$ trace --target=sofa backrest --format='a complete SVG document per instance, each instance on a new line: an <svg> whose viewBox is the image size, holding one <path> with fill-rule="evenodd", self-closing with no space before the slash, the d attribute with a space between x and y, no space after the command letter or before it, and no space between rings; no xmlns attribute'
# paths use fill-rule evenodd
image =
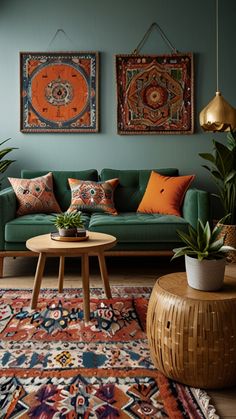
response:
<svg viewBox="0 0 236 419"><path fill-rule="evenodd" d="M119 184L116 189L114 195L114 199L115 207L118 212L123 212L136 211L146 189L147 184L152 170L153 170L165 176L178 176L179 173L177 168L152 169L130 170L120 170L104 168L101 172L101 181L104 181L115 178L119 178Z"/></svg>
<svg viewBox="0 0 236 419"><path fill-rule="evenodd" d="M88 169L90 170L74 171L51 171L53 175L54 189L54 193L57 200L60 205L62 211L66 211L70 205L71 201L71 190L68 182L68 178L72 178L84 180L98 181L98 173L96 169ZM50 171L36 171L23 169L21 172L21 177L28 179L37 177L42 176L48 173Z"/></svg>

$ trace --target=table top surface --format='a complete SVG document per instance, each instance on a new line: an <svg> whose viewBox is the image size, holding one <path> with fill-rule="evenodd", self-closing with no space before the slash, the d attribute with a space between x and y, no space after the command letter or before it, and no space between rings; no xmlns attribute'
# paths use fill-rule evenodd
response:
<svg viewBox="0 0 236 419"><path fill-rule="evenodd" d="M88 231L89 238L86 241L72 242L56 241L51 238L50 234L40 235L29 239L26 243L26 247L32 251L39 253L43 253L68 254L74 254L87 253L100 252L110 248L114 246L117 241L115 237L104 233L92 232Z"/></svg>
<svg viewBox="0 0 236 419"><path fill-rule="evenodd" d="M231 300L236 299L236 279L225 275L223 287L217 291L202 291L196 290L187 285L186 272L178 272L176 273L171 273L163 276L158 279L156 285L160 291L164 291L170 294L181 297L186 298L207 301L211 300L214 301L227 300Z"/></svg>

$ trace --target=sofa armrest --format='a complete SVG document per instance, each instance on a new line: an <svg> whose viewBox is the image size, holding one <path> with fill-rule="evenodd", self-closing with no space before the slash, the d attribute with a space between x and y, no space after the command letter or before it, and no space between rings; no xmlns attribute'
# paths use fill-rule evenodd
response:
<svg viewBox="0 0 236 419"><path fill-rule="evenodd" d="M186 193L183 204L182 210L184 219L196 229L198 217L204 223L209 220L210 222L210 194L205 191L197 189L189 189Z"/></svg>
<svg viewBox="0 0 236 419"><path fill-rule="evenodd" d="M9 221L15 218L16 212L16 197L14 192L12 188L11 187L1 190L0 193L0 250L4 250L5 236L5 224Z"/></svg>

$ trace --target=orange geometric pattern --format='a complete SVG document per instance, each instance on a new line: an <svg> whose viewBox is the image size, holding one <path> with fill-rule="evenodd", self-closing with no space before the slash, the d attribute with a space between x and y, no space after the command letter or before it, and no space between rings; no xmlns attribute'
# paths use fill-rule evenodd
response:
<svg viewBox="0 0 236 419"><path fill-rule="evenodd" d="M115 189L119 182L118 178L113 179L102 182L86 181L75 179L68 179L72 194L70 207L68 208L67 212L81 211L92 212L103 212L108 213L112 215L117 215L117 212L114 206L114 202L113 198Z"/></svg>

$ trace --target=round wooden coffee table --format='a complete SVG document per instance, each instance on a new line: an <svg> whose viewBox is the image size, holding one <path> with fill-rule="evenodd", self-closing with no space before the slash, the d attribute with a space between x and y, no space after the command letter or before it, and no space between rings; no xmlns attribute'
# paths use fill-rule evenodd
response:
<svg viewBox="0 0 236 419"><path fill-rule="evenodd" d="M170 378L190 386L204 388L222 388L236 385L236 279L226 276L223 288L217 292L198 291L188 286L185 273L173 273L162 277L156 282L149 301L147 319L147 334L152 358L155 365L163 374Z"/></svg>
<svg viewBox="0 0 236 419"><path fill-rule="evenodd" d="M83 287L83 296L84 300L83 304L84 308L84 319L87 323L90 318L89 278L89 255L97 255L98 257L101 275L103 281L106 297L111 299L111 293L104 255L104 251L112 247L116 244L116 238L107 234L92 232L88 232L89 237L87 241L72 242L68 242L52 240L50 234L41 235L29 239L26 243L27 248L35 252L39 253L38 263L35 275L34 285L31 303L31 308L35 309L37 306L38 297L41 285L45 262L47 256L60 256L59 275L59 283L58 287L60 293L63 289L64 269L64 258L71 256L81 256L82 283Z"/></svg>

